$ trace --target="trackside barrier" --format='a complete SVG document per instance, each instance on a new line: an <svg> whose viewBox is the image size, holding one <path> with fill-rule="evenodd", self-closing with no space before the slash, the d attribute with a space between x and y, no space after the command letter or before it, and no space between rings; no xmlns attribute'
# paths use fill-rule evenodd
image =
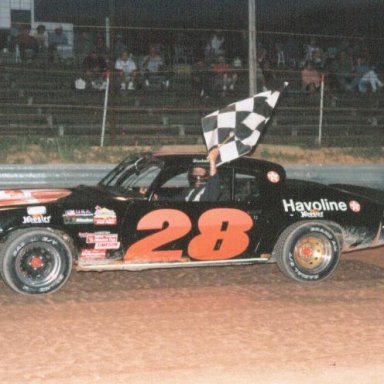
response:
<svg viewBox="0 0 384 384"><path fill-rule="evenodd" d="M22 188L31 187L35 188L56 187L69 187L81 184L88 185L94 185L108 172L115 166L108 164L79 165L75 164L71 165L0 165L0 188ZM378 165L331 166L302 165L291 165L285 167L289 178L309 180L328 184L337 183L353 184L372 187L384 190L384 165Z"/></svg>

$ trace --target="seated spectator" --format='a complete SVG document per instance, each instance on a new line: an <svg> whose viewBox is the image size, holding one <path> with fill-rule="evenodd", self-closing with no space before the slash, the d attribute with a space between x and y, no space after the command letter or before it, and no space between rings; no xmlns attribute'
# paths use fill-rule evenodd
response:
<svg viewBox="0 0 384 384"><path fill-rule="evenodd" d="M325 56L323 51L321 48L317 48L312 54L312 62L315 69L320 70L324 69L325 63Z"/></svg>
<svg viewBox="0 0 384 384"><path fill-rule="evenodd" d="M104 40L101 36L98 36L96 40L95 51L96 49L97 54L105 56L109 55L108 54L108 50L106 46L106 44Z"/></svg>
<svg viewBox="0 0 384 384"><path fill-rule="evenodd" d="M275 73L269 60L265 60L263 66L258 66L257 71L257 84L261 86L263 91L267 91L268 89L272 89L276 88L277 78Z"/></svg>
<svg viewBox="0 0 384 384"><path fill-rule="evenodd" d="M314 67L312 62L308 60L304 68L301 72L302 88L302 90L306 91L312 94L316 92L319 88L321 83L321 78L320 74Z"/></svg>
<svg viewBox="0 0 384 384"><path fill-rule="evenodd" d="M107 64L105 58L102 56L97 54L94 49L90 54L85 57L82 64L84 72L85 80L90 84L92 88L97 89L103 89L104 85L104 76L107 69Z"/></svg>
<svg viewBox="0 0 384 384"><path fill-rule="evenodd" d="M59 61L62 57L63 52L68 45L68 41L67 37L63 31L63 27L59 26L55 28L54 33L49 33L48 36L48 47L49 61L52 62Z"/></svg>
<svg viewBox="0 0 384 384"><path fill-rule="evenodd" d="M21 60L24 62L27 60L27 53L28 49L31 53L30 59L34 59L36 56L38 52L38 43L35 37L31 35L31 28L29 25L23 27L20 34L17 38L17 43L19 47Z"/></svg>
<svg viewBox="0 0 384 384"><path fill-rule="evenodd" d="M145 84L147 86L149 86L151 81L156 79L161 81L165 88L169 88L169 78L167 75L162 57L158 54L155 47L151 47L148 55L144 59L142 64L142 68L144 72Z"/></svg>
<svg viewBox="0 0 384 384"><path fill-rule="evenodd" d="M121 55L116 61L114 67L117 72L121 90L136 90L139 86L139 72L137 68L136 64L131 55L127 51L123 51Z"/></svg>
<svg viewBox="0 0 384 384"><path fill-rule="evenodd" d="M76 44L75 46L76 52L76 56L79 64L83 63L85 58L95 49L91 36L87 31L83 31L80 35L76 40Z"/></svg>
<svg viewBox="0 0 384 384"><path fill-rule="evenodd" d="M204 51L206 63L210 64L215 62L219 56L224 56L225 54L225 39L224 35L222 31L217 31L212 34L205 47Z"/></svg>
<svg viewBox="0 0 384 384"><path fill-rule="evenodd" d="M200 97L204 97L206 98L211 96L212 92L212 74L209 68L205 64L204 59L198 59L192 71L192 87L199 92Z"/></svg>
<svg viewBox="0 0 384 384"><path fill-rule="evenodd" d="M116 35L116 39L114 45L114 51L115 57L121 57L122 54L128 50L126 43L124 42L123 37L121 33L119 33Z"/></svg>
<svg viewBox="0 0 384 384"><path fill-rule="evenodd" d="M298 42L293 38L292 37L288 37L288 38L285 45L285 58L286 64L290 67L294 69L296 69L300 60L302 56Z"/></svg>
<svg viewBox="0 0 384 384"><path fill-rule="evenodd" d="M321 50L318 40L315 38L311 38L310 42L305 48L305 57L306 61L313 61L315 51Z"/></svg>
<svg viewBox="0 0 384 384"><path fill-rule="evenodd" d="M14 21L11 25L10 31L8 36L7 39L8 48L10 52L15 52L16 47L18 38L21 33L21 29L22 29L19 23L14 23Z"/></svg>
<svg viewBox="0 0 384 384"><path fill-rule="evenodd" d="M262 66L267 59L268 57L268 52L266 48L263 43L259 42L257 44L257 61L259 66Z"/></svg>
<svg viewBox="0 0 384 384"><path fill-rule="evenodd" d="M180 33L176 35L176 38L172 48L173 52L173 63L176 64L192 64L193 52L191 44L188 40L184 34Z"/></svg>
<svg viewBox="0 0 384 384"><path fill-rule="evenodd" d="M350 89L350 84L353 78L353 67L351 57L347 55L346 51L341 51L338 55L337 59L332 61L329 68L329 80L333 89L343 91Z"/></svg>
<svg viewBox="0 0 384 384"><path fill-rule="evenodd" d="M43 55L47 53L48 49L48 34L44 25L41 24L37 26L37 31L34 35L34 37L37 41L38 45L38 50L39 54Z"/></svg>
<svg viewBox="0 0 384 384"><path fill-rule="evenodd" d="M219 56L217 62L212 65L212 70L214 77L214 88L222 90L222 95L226 95L225 94L227 90L233 91L236 83L238 79L238 74L230 65L225 62L225 58L223 56Z"/></svg>
<svg viewBox="0 0 384 384"><path fill-rule="evenodd" d="M379 80L378 76L375 72L367 62L365 57L358 57L356 66L355 66L353 71L355 76L350 85L350 89L352 90L357 88L360 92L364 93L368 91L368 86L371 86L372 92L376 92L378 88L383 87L383 83Z"/></svg>

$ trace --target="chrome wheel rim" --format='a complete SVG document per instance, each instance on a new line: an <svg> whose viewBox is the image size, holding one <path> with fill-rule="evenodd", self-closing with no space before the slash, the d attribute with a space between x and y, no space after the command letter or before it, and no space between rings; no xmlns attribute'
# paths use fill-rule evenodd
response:
<svg viewBox="0 0 384 384"><path fill-rule="evenodd" d="M323 271L330 263L332 259L332 249L330 241L324 236L320 234L313 235L307 235L300 238L295 245L293 255L296 265L301 271L310 274L317 274Z"/></svg>

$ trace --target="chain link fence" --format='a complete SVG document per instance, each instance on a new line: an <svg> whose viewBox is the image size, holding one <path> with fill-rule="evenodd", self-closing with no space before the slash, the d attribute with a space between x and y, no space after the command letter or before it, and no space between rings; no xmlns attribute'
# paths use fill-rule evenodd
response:
<svg viewBox="0 0 384 384"><path fill-rule="evenodd" d="M230 103L249 96L248 44L246 30L226 30L214 31L198 29L120 27L84 25L73 25L69 44L51 46L48 40L41 47L22 45L17 37L2 49L0 56L0 136L55 138L60 137L72 137L98 144L104 126L106 144L137 144L154 145L168 143L201 143L201 117ZM285 81L289 83L263 139L264 143L319 145L319 125L322 130L321 146L384 145L383 127L384 123L383 96L380 80L383 76L380 67L372 67L379 81L374 88L368 80L363 88L356 80L355 64L358 57L363 57L371 66L379 62L372 42L381 44L382 40L354 37L263 32L259 31L257 41L257 91L275 88ZM125 52L136 68L129 74L124 74L125 69L116 64ZM313 64L312 83L305 83L303 71L309 61ZM47 37L58 29L52 24L46 31ZM29 35L37 36L37 24ZM324 95L319 91L323 75ZM148 59L159 65L148 66Z"/></svg>

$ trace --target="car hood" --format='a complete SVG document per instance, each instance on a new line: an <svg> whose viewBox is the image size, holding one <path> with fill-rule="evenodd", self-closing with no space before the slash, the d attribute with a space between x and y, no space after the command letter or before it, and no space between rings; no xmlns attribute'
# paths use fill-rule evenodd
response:
<svg viewBox="0 0 384 384"><path fill-rule="evenodd" d="M38 204L42 204L55 201L61 198L68 196L72 193L70 189L4 189L0 191L0 207L22 205Z"/></svg>
<svg viewBox="0 0 384 384"><path fill-rule="evenodd" d="M343 184L332 184L330 186L344 192L352 193L352 194L361 196L362 197L367 198L380 204L384 205L384 191L372 188L362 186Z"/></svg>

